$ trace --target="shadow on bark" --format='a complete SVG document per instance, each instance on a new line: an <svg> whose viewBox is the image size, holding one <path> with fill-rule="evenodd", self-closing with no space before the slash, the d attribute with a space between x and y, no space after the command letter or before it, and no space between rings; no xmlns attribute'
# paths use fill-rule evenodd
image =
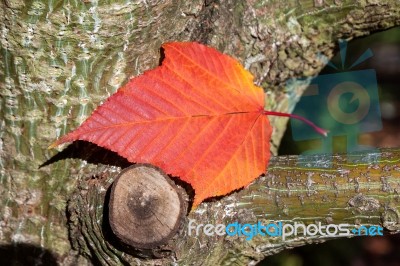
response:
<svg viewBox="0 0 400 266"><path fill-rule="evenodd" d="M45 265L47 266L58 265L57 262L56 256L49 251L38 246L33 245L24 243L20 243L12 245L0 245L0 265L20 266L31 265Z"/></svg>
<svg viewBox="0 0 400 266"><path fill-rule="evenodd" d="M102 164L115 166L125 168L133 164L128 161L128 160L120 156L116 153L86 141L79 140L74 142L48 160L42 164L39 168L46 166L61 160L69 159L81 159L93 164Z"/></svg>

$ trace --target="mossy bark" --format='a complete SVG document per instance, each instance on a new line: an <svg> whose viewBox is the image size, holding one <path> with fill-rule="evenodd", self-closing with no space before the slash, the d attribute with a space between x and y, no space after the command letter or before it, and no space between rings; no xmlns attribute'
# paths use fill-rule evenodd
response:
<svg viewBox="0 0 400 266"><path fill-rule="evenodd" d="M57 258L58 262L71 263L80 258L72 251L67 226L66 203L77 186L98 172L101 167L75 159L62 160L44 167L38 167L56 154L57 150L46 150L49 144L84 121L98 104L102 102L130 77L137 75L159 63L161 44L168 41L199 41L212 46L239 59L255 75L255 82L264 88L268 97L266 105L269 110L291 111L296 100L305 87L285 87L285 81L289 78L315 75L324 65L316 58L319 51L330 57L339 38L349 39L392 27L400 23L400 10L398 1L321 1L263 1L116 1L40 0L34 1L2 0L0 12L1 40L0 117L0 244L15 247L17 243L29 243L51 251ZM274 153L285 128L285 119L270 119L274 127L273 149Z"/></svg>

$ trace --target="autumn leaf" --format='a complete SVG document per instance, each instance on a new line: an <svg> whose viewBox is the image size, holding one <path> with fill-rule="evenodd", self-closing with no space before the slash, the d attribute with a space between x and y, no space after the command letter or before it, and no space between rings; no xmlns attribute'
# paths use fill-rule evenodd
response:
<svg viewBox="0 0 400 266"><path fill-rule="evenodd" d="M264 91L253 84L253 76L234 59L212 48L193 42L175 42L163 44L165 58L161 66L132 79L115 93L90 116L79 128L56 141L52 146L76 140L86 140L113 151L135 163L149 163L159 167L169 174L178 177L192 186L195 191L194 207L201 203L204 199L215 196L224 195L247 185L265 171L270 157L269 144L272 130L267 116L268 112L264 111Z"/></svg>

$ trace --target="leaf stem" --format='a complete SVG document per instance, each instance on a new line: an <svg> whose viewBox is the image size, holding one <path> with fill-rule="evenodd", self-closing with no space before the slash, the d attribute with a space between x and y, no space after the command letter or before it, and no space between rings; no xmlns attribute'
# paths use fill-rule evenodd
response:
<svg viewBox="0 0 400 266"><path fill-rule="evenodd" d="M279 116L292 118L300 120L312 127L316 132L326 137L329 131L321 128L315 125L314 123L307 119L301 116L293 114L284 113L272 111L268 111L264 110L263 113L264 114L266 115Z"/></svg>

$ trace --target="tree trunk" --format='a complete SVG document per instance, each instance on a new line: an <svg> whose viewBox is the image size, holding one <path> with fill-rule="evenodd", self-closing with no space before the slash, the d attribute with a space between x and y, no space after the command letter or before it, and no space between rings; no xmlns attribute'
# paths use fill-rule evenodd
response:
<svg viewBox="0 0 400 266"><path fill-rule="evenodd" d="M114 253L108 251L109 244L86 222L84 211L79 204L82 194L93 186L100 188L104 181L111 182L109 172L118 172L120 168L102 166L97 163L126 166L126 162L110 157L89 145L78 143L72 149L72 154L64 151L63 156L77 157L75 152L83 153L78 156L96 164L77 159L62 160L40 167L58 152L46 149L55 139L76 127L86 119L97 105L103 101L131 76L137 75L159 63L161 44L168 41L198 41L209 45L240 60L255 75L255 82L266 90L268 110L290 111L305 87L285 87L286 80L295 77L307 77L317 74L324 64L316 58L319 52L331 58L338 38L350 39L395 26L400 22L399 5L398 1L287 1L283 3L258 1L85 1L74 0L56 1L43 1L2 0L0 12L1 37L0 144L0 205L0 255L9 252L22 260L31 258L21 254L30 254L40 260L68 264L85 263L79 253L107 265L103 251L116 262L135 260L113 247ZM251 243L231 242L231 257L243 263L260 259L269 252L247 254L243 246ZM275 154L286 125L285 119L270 119L275 129L272 149ZM89 194L96 210L103 207L103 194ZM225 260L229 257L222 254L230 249L217 247L209 258ZM192 242L169 257L170 261L179 260ZM252 193L249 187L244 193ZM67 199L71 202L67 211ZM104 178L92 179L96 175Z"/></svg>

